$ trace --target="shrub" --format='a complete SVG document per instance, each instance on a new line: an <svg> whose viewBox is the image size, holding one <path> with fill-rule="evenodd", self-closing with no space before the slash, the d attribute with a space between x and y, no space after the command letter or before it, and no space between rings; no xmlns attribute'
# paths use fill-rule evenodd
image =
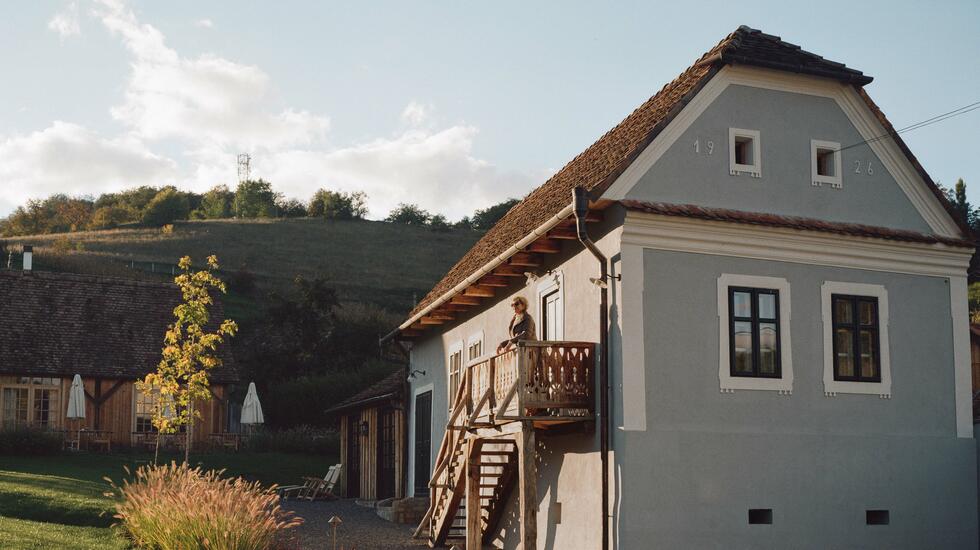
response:
<svg viewBox="0 0 980 550"><path fill-rule="evenodd" d="M308 425L301 425L296 427L280 430L267 430L256 432L249 437L246 445L249 450L260 452L274 452L297 453L323 455L334 457L339 456L339 439L336 431L315 428Z"/></svg>
<svg viewBox="0 0 980 550"><path fill-rule="evenodd" d="M186 195L171 187L165 187L146 205L143 211L141 220L144 225L159 227L180 219L187 219L190 212L189 200Z"/></svg>
<svg viewBox="0 0 980 550"><path fill-rule="evenodd" d="M0 455L39 455L56 454L61 450L63 437L60 433L28 427L17 427L0 431Z"/></svg>
<svg viewBox="0 0 980 550"><path fill-rule="evenodd" d="M222 478L223 471L209 471L172 463L168 465L140 467L132 481L125 480L120 487L107 478L113 490L105 495L120 497L114 517L121 521L121 526L138 547L165 550L199 548L213 550L256 550L274 548L286 530L302 524L302 519L281 509L275 487L262 488L258 482L248 482L240 478Z"/></svg>

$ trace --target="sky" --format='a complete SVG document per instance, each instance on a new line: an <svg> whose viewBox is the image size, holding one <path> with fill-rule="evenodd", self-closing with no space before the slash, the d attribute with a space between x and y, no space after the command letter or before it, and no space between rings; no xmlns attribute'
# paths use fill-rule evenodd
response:
<svg viewBox="0 0 980 550"><path fill-rule="evenodd" d="M373 2L92 1L5 1L0 6L0 189L0 217L29 199L58 192L91 196L138 185L172 185L201 192L217 184L236 185L236 154L252 155L252 176L266 179L287 196L307 200L317 188L367 192L370 218L383 218L398 202L413 203L455 219L506 198L523 196L574 157L742 23L757 28L876 77L866 89L898 129L980 100L980 1L916 2L791 1L685 2ZM973 202L980 205L980 114L979 110L902 135L933 179L947 186L964 177Z"/></svg>

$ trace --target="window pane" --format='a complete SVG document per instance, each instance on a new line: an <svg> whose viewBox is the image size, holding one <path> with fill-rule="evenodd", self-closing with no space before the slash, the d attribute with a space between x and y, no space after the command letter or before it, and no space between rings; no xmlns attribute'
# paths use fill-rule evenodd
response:
<svg viewBox="0 0 980 550"><path fill-rule="evenodd" d="M877 377L877 358L875 355L875 348L874 344L877 336L875 331L861 330L860 336L861 371L860 376L866 378L873 378Z"/></svg>
<svg viewBox="0 0 980 550"><path fill-rule="evenodd" d="M759 317L761 319L776 319L776 298L775 294L761 293L758 295Z"/></svg>
<svg viewBox="0 0 980 550"><path fill-rule="evenodd" d="M747 318L751 318L751 295L746 292L733 292L733 309L735 317Z"/></svg>
<svg viewBox="0 0 980 550"><path fill-rule="evenodd" d="M851 301L844 299L834 299L835 317L836 323L849 324L853 323L852 306Z"/></svg>
<svg viewBox="0 0 980 550"><path fill-rule="evenodd" d="M760 374L766 374L771 375L777 373L777 331L776 324L772 323L760 323L760 347L759 366Z"/></svg>
<svg viewBox="0 0 980 550"><path fill-rule="evenodd" d="M3 428L10 428L19 425L27 425L28 402L28 390L25 388L4 388L3 393Z"/></svg>
<svg viewBox="0 0 980 550"><path fill-rule="evenodd" d="M860 323L863 325L874 325L876 322L875 302L863 301L859 303L859 309Z"/></svg>
<svg viewBox="0 0 980 550"><path fill-rule="evenodd" d="M735 369L735 373L747 373L751 374L753 372L752 361L752 326L750 322L734 322L734 343L735 351L734 355Z"/></svg>
<svg viewBox="0 0 980 550"><path fill-rule="evenodd" d="M34 425L38 427L52 427L56 424L55 413L54 409L57 402L57 391L45 389L34 389L33 420Z"/></svg>
<svg viewBox="0 0 980 550"><path fill-rule="evenodd" d="M853 377L855 374L853 352L853 333L847 329L837 329L835 336L835 348L837 360L838 375L844 377Z"/></svg>

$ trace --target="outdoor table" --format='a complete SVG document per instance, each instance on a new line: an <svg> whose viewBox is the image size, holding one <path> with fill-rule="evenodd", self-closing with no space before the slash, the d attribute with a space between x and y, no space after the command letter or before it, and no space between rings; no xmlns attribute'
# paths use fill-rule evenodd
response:
<svg viewBox="0 0 980 550"><path fill-rule="evenodd" d="M209 437L212 446L227 449L231 449L237 452L240 448L242 437L242 435L237 433L226 432L224 433L212 433Z"/></svg>
<svg viewBox="0 0 980 550"><path fill-rule="evenodd" d="M102 430L84 429L79 431L79 439L80 441L86 449L93 445L104 448L106 453L111 452L111 437L113 432L110 430Z"/></svg>

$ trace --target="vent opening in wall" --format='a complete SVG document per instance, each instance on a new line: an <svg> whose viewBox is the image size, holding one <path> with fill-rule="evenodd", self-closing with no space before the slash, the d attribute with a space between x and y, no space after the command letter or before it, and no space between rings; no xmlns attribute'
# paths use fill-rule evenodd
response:
<svg viewBox="0 0 980 550"><path fill-rule="evenodd" d="M772 509L748 509L748 520L749 524L773 524L773 518Z"/></svg>
<svg viewBox="0 0 980 550"><path fill-rule="evenodd" d="M889 510L866 510L866 525L888 525L890 521L890 517Z"/></svg>
<svg viewBox="0 0 980 550"><path fill-rule="evenodd" d="M736 136L735 141L735 164L748 165L752 164L753 154L753 141L751 137L743 136Z"/></svg>
<svg viewBox="0 0 980 550"><path fill-rule="evenodd" d="M837 176L834 160L834 157L836 153L833 149L818 147L816 152L817 158L817 174L821 176L833 177Z"/></svg>
<svg viewBox="0 0 980 550"><path fill-rule="evenodd" d="M760 134L758 130L750 130L734 128L729 128L730 174L734 175L747 174L753 177L761 177Z"/></svg>

